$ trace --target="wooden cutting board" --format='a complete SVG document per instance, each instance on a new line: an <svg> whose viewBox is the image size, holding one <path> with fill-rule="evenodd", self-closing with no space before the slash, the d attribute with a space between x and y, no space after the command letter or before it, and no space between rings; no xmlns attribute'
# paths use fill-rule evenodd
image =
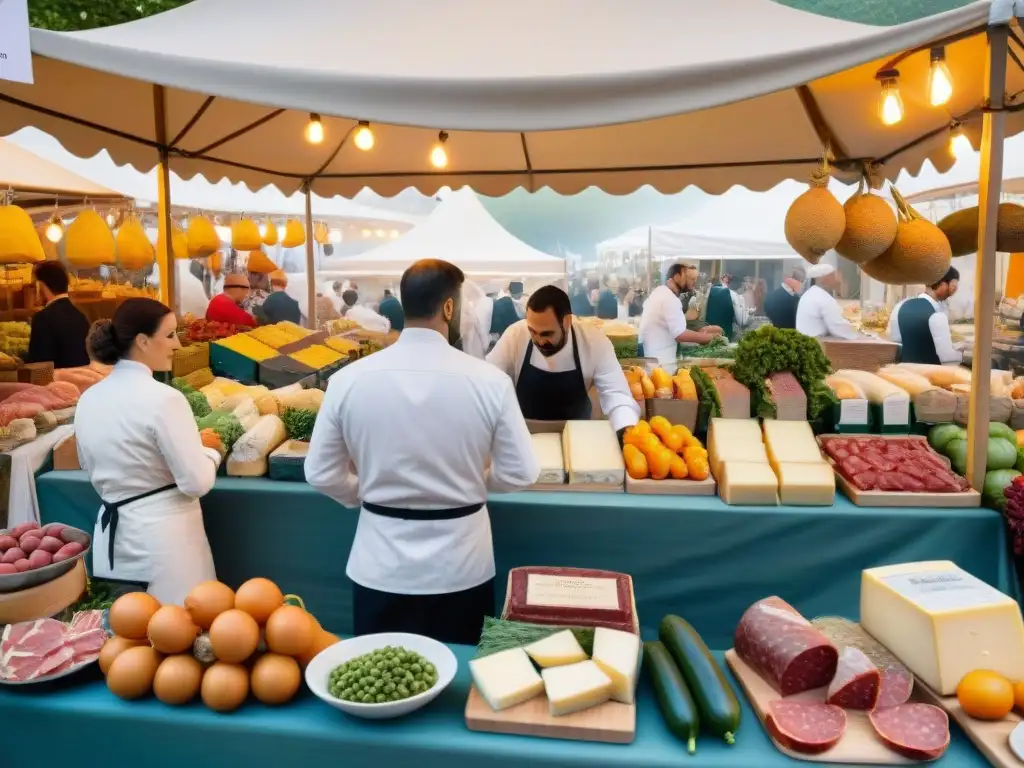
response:
<svg viewBox="0 0 1024 768"><path fill-rule="evenodd" d="M472 685L467 702L465 713L467 728L476 731L537 737L624 744L631 744L636 738L636 705L610 702L572 714L556 717L550 715L548 699L542 695L518 705L496 713Z"/></svg>
<svg viewBox="0 0 1024 768"><path fill-rule="evenodd" d="M813 755L796 752L777 742L766 729L766 733L779 751L793 759L813 762L876 765L911 765L920 762L908 759L891 750L878 739L866 713L846 709L847 717L846 731L835 747L821 754ZM730 648L725 655L726 662L740 683L763 728L771 702L783 698ZM817 689L785 698L791 701L825 701L824 689Z"/></svg>
<svg viewBox="0 0 1024 768"><path fill-rule="evenodd" d="M996 768L1020 768L1024 763L1016 757L1009 747L1009 735L1022 720L1014 711L1004 719L997 721L983 721L972 718L965 713L960 706L956 696L943 697L918 680L915 683L915 697L919 696L922 701L936 705L945 710L952 720L956 721L974 744Z"/></svg>
<svg viewBox="0 0 1024 768"><path fill-rule="evenodd" d="M625 489L627 493L637 494L666 495L714 496L717 488L715 479L710 476L703 481L670 479L656 480L648 478L637 480L627 476L625 482Z"/></svg>

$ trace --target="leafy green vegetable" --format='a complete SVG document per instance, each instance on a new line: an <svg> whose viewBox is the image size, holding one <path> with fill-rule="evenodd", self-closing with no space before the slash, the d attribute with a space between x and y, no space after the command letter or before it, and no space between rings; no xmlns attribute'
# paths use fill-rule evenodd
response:
<svg viewBox="0 0 1024 768"><path fill-rule="evenodd" d="M214 430L220 438L225 450L230 451L234 444L243 434L244 430L238 418L229 413L221 411L214 411L196 421L200 430L209 428Z"/></svg>
<svg viewBox="0 0 1024 768"><path fill-rule="evenodd" d="M721 416L721 405L717 390L712 380L700 366L692 366L689 371L698 394L699 402L699 421L703 422L707 419Z"/></svg>
<svg viewBox="0 0 1024 768"><path fill-rule="evenodd" d="M199 392L193 390L185 395L191 409L194 417L199 418L203 417L211 413L211 408L206 396Z"/></svg>
<svg viewBox="0 0 1024 768"><path fill-rule="evenodd" d="M736 351L728 347L729 341L724 337L720 336L707 343L690 348L684 348L682 356L688 358L711 358L730 359L734 357Z"/></svg>
<svg viewBox="0 0 1024 768"><path fill-rule="evenodd" d="M281 417L286 429L289 438L307 442L311 439L317 413L309 409L303 409L287 408Z"/></svg>
<svg viewBox="0 0 1024 768"><path fill-rule="evenodd" d="M183 377L176 377L171 380L170 385L174 388L186 395L196 391Z"/></svg>

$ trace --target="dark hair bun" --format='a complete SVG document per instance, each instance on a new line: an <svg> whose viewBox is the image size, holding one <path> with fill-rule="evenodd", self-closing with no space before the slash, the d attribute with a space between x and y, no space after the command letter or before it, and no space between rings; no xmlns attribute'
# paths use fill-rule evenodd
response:
<svg viewBox="0 0 1024 768"><path fill-rule="evenodd" d="M114 365L121 359L122 355L117 339L116 332L112 321L108 319L96 322L91 330L87 341L87 345L90 357L100 363L107 365Z"/></svg>

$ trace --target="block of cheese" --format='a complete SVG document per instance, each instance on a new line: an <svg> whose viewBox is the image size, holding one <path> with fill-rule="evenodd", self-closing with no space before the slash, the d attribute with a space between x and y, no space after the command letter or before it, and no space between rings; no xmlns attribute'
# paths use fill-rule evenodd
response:
<svg viewBox="0 0 1024 768"><path fill-rule="evenodd" d="M527 645L524 649L533 661L542 668L546 668L575 663L586 660L587 656L577 639L571 630L567 629Z"/></svg>
<svg viewBox="0 0 1024 768"><path fill-rule="evenodd" d="M720 496L728 505L778 505L778 479L768 462L734 461L723 462L717 476Z"/></svg>
<svg viewBox="0 0 1024 768"><path fill-rule="evenodd" d="M624 482L625 470L621 451L616 434L608 421L567 421L562 436L564 461L569 483L587 483L620 484Z"/></svg>
<svg viewBox="0 0 1024 768"><path fill-rule="evenodd" d="M765 446L769 461L777 473L779 463L825 463L809 423L805 421L785 421L765 419L763 425Z"/></svg>
<svg viewBox="0 0 1024 768"><path fill-rule="evenodd" d="M613 686L612 681L594 661L587 660L574 664L544 669L541 673L546 694L549 701L549 711L552 716L566 715L596 706L609 700Z"/></svg>
<svg viewBox="0 0 1024 768"><path fill-rule="evenodd" d="M632 633L599 627L595 630L592 659L612 681L611 699L628 704L633 704L641 660L640 645L640 637Z"/></svg>
<svg viewBox="0 0 1024 768"><path fill-rule="evenodd" d="M565 483L565 467L562 442L562 436L557 433L531 434L533 450L541 469L537 483Z"/></svg>
<svg viewBox="0 0 1024 768"><path fill-rule="evenodd" d="M555 626L606 627L639 633L632 579L629 575L605 570L541 566L520 566L510 570L502 618L507 620Z"/></svg>
<svg viewBox="0 0 1024 768"><path fill-rule="evenodd" d="M941 695L953 695L962 677L973 670L992 670L1012 681L1024 680L1024 622L1017 602L948 561L927 561L886 566L864 570L861 583L860 620L864 629L891 651L927 685Z"/></svg>
<svg viewBox="0 0 1024 768"><path fill-rule="evenodd" d="M830 506L834 504L835 490L835 477L833 468L823 461L812 463L792 463L787 461L773 465L779 484L779 497L781 504L799 506Z"/></svg>
<svg viewBox="0 0 1024 768"><path fill-rule="evenodd" d="M474 683L481 695L496 712L519 704L535 697L544 691L544 682L524 649L514 648L469 661L469 666Z"/></svg>
<svg viewBox="0 0 1024 768"><path fill-rule="evenodd" d="M762 462L767 464L768 458L762 438L760 426L756 419L735 419L713 418L709 426L707 445L710 467L715 477L719 479L722 464L727 461L742 462Z"/></svg>

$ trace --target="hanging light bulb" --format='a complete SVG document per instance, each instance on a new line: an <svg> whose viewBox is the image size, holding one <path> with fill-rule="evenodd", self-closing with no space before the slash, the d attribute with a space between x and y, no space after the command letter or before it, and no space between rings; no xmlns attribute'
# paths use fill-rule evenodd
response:
<svg viewBox="0 0 1024 768"><path fill-rule="evenodd" d="M343 235L341 229L331 229L329 233L329 242L332 244L337 244L341 243L343 239Z"/></svg>
<svg viewBox="0 0 1024 768"><path fill-rule="evenodd" d="M265 221L258 224L258 229L261 239L266 237L267 231L267 225Z"/></svg>
<svg viewBox="0 0 1024 768"><path fill-rule="evenodd" d="M378 229L374 232L378 238L384 238L386 233L383 229Z"/></svg>
<svg viewBox="0 0 1024 768"><path fill-rule="evenodd" d="M360 121L359 125L353 137L355 145L360 151L368 151L372 149L375 143L375 136L367 121Z"/></svg>
<svg viewBox="0 0 1024 768"><path fill-rule="evenodd" d="M325 134L324 128L319 115L315 113L310 113L309 120L305 130L305 137L308 142L312 144L319 144L323 142Z"/></svg>
<svg viewBox="0 0 1024 768"><path fill-rule="evenodd" d="M881 92L879 102L879 116L882 123L888 126L895 125L903 119L904 111L902 99L899 92L898 81L899 74L897 70L891 69L878 73L877 77L881 84Z"/></svg>
<svg viewBox="0 0 1024 768"><path fill-rule="evenodd" d="M187 230L189 226L189 221L190 223L189 217L186 215L182 217L180 224L183 230Z"/></svg>
<svg viewBox="0 0 1024 768"><path fill-rule="evenodd" d="M448 133L444 131L440 131L438 135L438 143L432 149L430 155L430 162L433 167L437 169L443 169L447 167L449 160L445 145L448 138Z"/></svg>
<svg viewBox="0 0 1024 768"><path fill-rule="evenodd" d="M399 238L399 231L395 229L391 229L389 233L390 238L395 239Z"/></svg>
<svg viewBox="0 0 1024 768"><path fill-rule="evenodd" d="M64 232L64 225L59 216L55 213L51 218L45 230L45 236L50 242L56 244L62 239Z"/></svg>
<svg viewBox="0 0 1024 768"><path fill-rule="evenodd" d="M370 238L372 234L371 230L367 229L362 229L361 234L364 239L366 238Z"/></svg>
<svg viewBox="0 0 1024 768"><path fill-rule="evenodd" d="M974 150L966 133L964 127L961 123L954 121L950 126L950 153L958 160L965 160L974 156Z"/></svg>
<svg viewBox="0 0 1024 768"><path fill-rule="evenodd" d="M953 84L951 75L945 59L945 50L942 46L932 48L930 54L930 67L928 79L928 91L930 104L936 107L946 104L952 96L953 90Z"/></svg>

